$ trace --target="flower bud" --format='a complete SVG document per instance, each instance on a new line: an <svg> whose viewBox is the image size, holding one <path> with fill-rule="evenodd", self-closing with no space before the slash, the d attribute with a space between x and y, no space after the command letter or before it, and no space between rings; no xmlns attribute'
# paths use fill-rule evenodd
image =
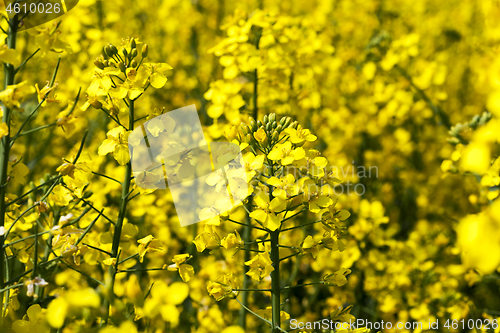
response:
<svg viewBox="0 0 500 333"><path fill-rule="evenodd" d="M278 141L279 137L279 133L276 131L274 131L272 135L272 141Z"/></svg>
<svg viewBox="0 0 500 333"><path fill-rule="evenodd" d="M138 54L138 52L136 48L133 48L131 52L132 59L133 58L135 58Z"/></svg>
<svg viewBox="0 0 500 333"><path fill-rule="evenodd" d="M102 62L98 60L95 60L94 63L96 67L102 70L103 68L104 70L104 66Z"/></svg>
<svg viewBox="0 0 500 333"><path fill-rule="evenodd" d="M272 123L272 129L278 128L277 127L277 123L278 122L274 121Z"/></svg>
<svg viewBox="0 0 500 333"><path fill-rule="evenodd" d="M250 125L251 130L254 132L258 129L257 126L257 125L254 120L251 120Z"/></svg>
<svg viewBox="0 0 500 333"><path fill-rule="evenodd" d="M109 61L108 60L104 60L103 63L104 67L109 67Z"/></svg>
<svg viewBox="0 0 500 333"><path fill-rule="evenodd" d="M112 103L112 105L110 109L109 110L110 114L115 116L118 115L120 110L119 109L117 105L116 107L116 105Z"/></svg>
<svg viewBox="0 0 500 333"><path fill-rule="evenodd" d="M257 124L258 128L259 128L263 127L263 123L259 120L257 120Z"/></svg>
<svg viewBox="0 0 500 333"><path fill-rule="evenodd" d="M127 57L128 53L129 52L125 49L127 48L123 48L121 51L124 56Z"/></svg>
<svg viewBox="0 0 500 333"><path fill-rule="evenodd" d="M282 117L280 120L279 124L283 126L284 126L285 120L286 122L287 117Z"/></svg>
<svg viewBox="0 0 500 333"><path fill-rule="evenodd" d="M133 37L132 39L131 37L130 46L132 49L136 48L136 43Z"/></svg>
<svg viewBox="0 0 500 333"><path fill-rule="evenodd" d="M273 125L269 122L268 122L265 127L266 129L266 131L270 131L272 126Z"/></svg>
<svg viewBox="0 0 500 333"><path fill-rule="evenodd" d="M136 60L134 59L133 61L132 59L131 66L135 68L135 66L136 68L138 64Z"/></svg>
<svg viewBox="0 0 500 333"><path fill-rule="evenodd" d="M252 142L252 136L251 134L247 134L245 138L246 143L251 144Z"/></svg>
<svg viewBox="0 0 500 333"><path fill-rule="evenodd" d="M286 117L286 119L283 125L283 128L288 128L291 122L291 118L290 117Z"/></svg>
<svg viewBox="0 0 500 333"><path fill-rule="evenodd" d="M142 58L146 58L148 54L148 45L146 44L144 44L142 48Z"/></svg>
<svg viewBox="0 0 500 333"><path fill-rule="evenodd" d="M269 122L274 123L272 122L276 121L276 115L275 113L271 113L269 117Z"/></svg>
<svg viewBox="0 0 500 333"><path fill-rule="evenodd" d="M268 115L265 115L263 119L263 123L266 124L268 123Z"/></svg>
<svg viewBox="0 0 500 333"><path fill-rule="evenodd" d="M111 56L109 56L110 51L108 46L104 46L103 49L103 56L106 60L107 59Z"/></svg>
<svg viewBox="0 0 500 333"><path fill-rule="evenodd" d="M277 126L276 130L278 133L282 132L283 128L281 124Z"/></svg>
<svg viewBox="0 0 500 333"><path fill-rule="evenodd" d="M241 124L240 127L245 136L250 133L250 130L246 124Z"/></svg>
<svg viewBox="0 0 500 333"><path fill-rule="evenodd" d="M110 50L112 56L113 55L114 55L118 53L118 49L113 44L109 44L108 46Z"/></svg>
<svg viewBox="0 0 500 333"><path fill-rule="evenodd" d="M121 63L118 63L118 67L121 71L125 73L126 71L126 67L124 63L123 62L119 62Z"/></svg>

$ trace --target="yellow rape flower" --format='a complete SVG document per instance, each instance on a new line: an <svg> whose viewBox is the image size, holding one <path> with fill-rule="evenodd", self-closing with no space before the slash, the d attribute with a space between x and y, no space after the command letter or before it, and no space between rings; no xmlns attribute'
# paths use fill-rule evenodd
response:
<svg viewBox="0 0 500 333"><path fill-rule="evenodd" d="M285 176L278 179L277 177L270 177L267 181L268 184L274 187L272 194L273 196L281 199L286 200L299 193L299 187L295 180L294 176L291 173Z"/></svg>
<svg viewBox="0 0 500 333"><path fill-rule="evenodd" d="M321 177L325 176L325 172L324 169L327 165L328 164L328 160L324 157L320 156L321 155L317 150L311 149L306 153L306 157L304 161L304 163L307 169L307 172L314 177Z"/></svg>
<svg viewBox="0 0 500 333"><path fill-rule="evenodd" d="M13 109L14 108L19 109L21 101L28 95L35 92L35 88L29 85L28 85L27 81L23 81L18 84L14 85L8 85L4 91L0 92L0 99L6 107Z"/></svg>
<svg viewBox="0 0 500 333"><path fill-rule="evenodd" d="M315 241L313 237L310 235L309 234L303 242L302 247L302 249L309 254L310 252L314 259L315 258L317 257L319 250L319 241Z"/></svg>
<svg viewBox="0 0 500 333"><path fill-rule="evenodd" d="M55 93L53 98L48 98L48 94L56 88L57 84L57 83L50 87L50 83L48 81L45 86L41 89L39 88L38 83L35 84L35 88L37 93L38 99L38 103L44 102L40 105L43 107L47 105L47 103L55 103L53 102L59 103L59 102L56 98Z"/></svg>
<svg viewBox="0 0 500 333"><path fill-rule="evenodd" d="M264 163L265 157L264 155L259 155L255 156L251 151L243 156L244 166L246 173L247 179L246 179L248 183L257 173L260 169L262 169Z"/></svg>
<svg viewBox="0 0 500 333"><path fill-rule="evenodd" d="M305 197L307 201L309 206L309 210L314 213L320 212L321 210L330 206L335 202L329 197L331 188L327 185L320 187L311 179L304 179L302 187L304 189Z"/></svg>
<svg viewBox="0 0 500 333"><path fill-rule="evenodd" d="M302 143L305 141L314 142L317 138L315 135L311 134L309 129L303 129L299 124L297 128L298 129L291 128L287 128L283 131L289 135L290 135L290 141L294 144L298 144Z"/></svg>
<svg viewBox="0 0 500 333"><path fill-rule="evenodd" d="M2 123L0 126L0 139L9 134L9 129L6 123Z"/></svg>
<svg viewBox="0 0 500 333"><path fill-rule="evenodd" d="M198 252L202 252L206 249L212 250L220 248L220 239L219 235L215 231L214 224L209 224L205 223L204 232L196 236L195 240L193 242L196 247Z"/></svg>
<svg viewBox="0 0 500 333"><path fill-rule="evenodd" d="M238 288L238 284L236 279L232 273L228 273L217 278L216 282L209 281L207 287L208 293L212 296L218 301L219 301L228 296L237 295L237 292L232 290Z"/></svg>
<svg viewBox="0 0 500 333"><path fill-rule="evenodd" d="M17 333L49 333L51 330L50 326L46 323L45 317L39 304L34 304L28 308L25 315L22 320L16 320L12 325L12 329Z"/></svg>
<svg viewBox="0 0 500 333"><path fill-rule="evenodd" d="M131 131L127 131L121 126L113 129L107 132L107 139L105 139L99 147L98 154L101 156L107 155L108 153L112 153L116 161L121 165L126 165L130 160L130 156L128 146L128 137Z"/></svg>
<svg viewBox="0 0 500 333"><path fill-rule="evenodd" d="M194 274L194 270L192 266L188 264L184 263L192 257L188 254L178 254L180 255L175 255L172 261L174 264L169 265L168 268L169 271L178 271L180 276L184 282L188 282Z"/></svg>
<svg viewBox="0 0 500 333"><path fill-rule="evenodd" d="M165 252L163 245L163 244L160 240L156 239L151 235L149 235L137 241L140 245L139 246L139 251L140 261L142 264L145 254L148 252Z"/></svg>
<svg viewBox="0 0 500 333"><path fill-rule="evenodd" d="M268 307L265 309L257 310L256 313L260 316L268 320L272 320L272 307ZM290 315L286 312L284 311L280 311L280 322L283 322L288 320L289 318L290 320Z"/></svg>
<svg viewBox="0 0 500 333"><path fill-rule="evenodd" d="M111 89L110 94L113 98L123 99L127 97L131 100L137 99L144 91L147 85L148 75L146 68L143 66L137 70L133 68L126 68L126 79L122 84L117 84L116 88Z"/></svg>
<svg viewBox="0 0 500 333"><path fill-rule="evenodd" d="M230 249L234 247L240 247L244 245L244 243L239 234L235 229L235 232L233 233L228 234L226 237L221 240L221 245L226 249Z"/></svg>
<svg viewBox="0 0 500 333"><path fill-rule="evenodd" d="M266 253L259 253L250 260L245 263L248 267L249 265L250 269L246 274L250 276L253 280L260 281L271 273L274 269L273 264L269 256L269 253L265 252Z"/></svg>
<svg viewBox="0 0 500 333"><path fill-rule="evenodd" d="M332 274L328 274L323 277L324 284L328 286L341 286L347 284L347 280L346 276L351 273L351 270L346 268L341 268L341 269L337 271Z"/></svg>
<svg viewBox="0 0 500 333"><path fill-rule="evenodd" d="M70 191L61 185L56 185L53 190L49 196L49 200L50 199L56 204L60 206L67 206L73 199L73 197Z"/></svg>
<svg viewBox="0 0 500 333"><path fill-rule="evenodd" d="M280 161L282 165L288 165L292 163L305 157L305 152L303 148L299 147L295 149L292 149L292 143L289 141L275 146L272 151L268 155L268 159L275 161Z"/></svg>
<svg viewBox="0 0 500 333"><path fill-rule="evenodd" d="M262 128L260 128L253 134L255 139L260 143L265 143L263 142L267 139L267 135L264 129Z"/></svg>
<svg viewBox="0 0 500 333"><path fill-rule="evenodd" d="M157 89L161 88L166 84L167 80L166 73L173 68L171 66L165 63L147 63L143 65L148 71L150 76L149 78L151 86L152 86Z"/></svg>
<svg viewBox="0 0 500 333"><path fill-rule="evenodd" d="M254 201L257 205L257 209L256 209L250 213L250 217L262 223L263 226L273 231L279 228L281 224L280 218L277 216L276 212L280 212L286 208L286 202L279 198L274 198L270 201L269 196L263 192L254 198Z"/></svg>
<svg viewBox="0 0 500 333"><path fill-rule="evenodd" d="M21 61L21 56L17 50L13 49L9 49L7 45L5 43L0 49L0 61L11 64L16 67L20 65Z"/></svg>

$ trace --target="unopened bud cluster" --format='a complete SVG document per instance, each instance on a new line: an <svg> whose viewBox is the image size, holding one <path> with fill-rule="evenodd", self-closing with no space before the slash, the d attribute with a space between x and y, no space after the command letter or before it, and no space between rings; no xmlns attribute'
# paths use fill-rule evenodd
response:
<svg viewBox="0 0 500 333"><path fill-rule="evenodd" d="M451 144L456 145L460 143L467 143L461 135L464 132L469 129L475 130L479 127L485 125L492 117L491 113L490 114L487 110L480 115L475 115L471 121L463 123L457 123L454 127L453 125L448 133L453 137L446 139Z"/></svg>
<svg viewBox="0 0 500 333"><path fill-rule="evenodd" d="M250 116L249 121L249 125L241 123L239 127L238 134L240 142L245 142L254 147L258 147L264 150L268 150L282 138L281 133L287 128L297 128L299 122L295 121L293 123L291 117L283 117L278 121L275 113L273 113L264 116L263 120L256 120Z"/></svg>
<svg viewBox="0 0 500 333"><path fill-rule="evenodd" d="M128 42L128 48L126 44L120 51L116 46L110 43L103 48L103 52L102 56L94 61L95 66L102 70L108 67L118 68L124 73L126 73L127 68L137 68L142 62L143 59L147 57L148 53L148 44L143 44L141 52L141 59L139 64L136 59L138 57L139 53L137 49L137 43L135 39L131 38Z"/></svg>

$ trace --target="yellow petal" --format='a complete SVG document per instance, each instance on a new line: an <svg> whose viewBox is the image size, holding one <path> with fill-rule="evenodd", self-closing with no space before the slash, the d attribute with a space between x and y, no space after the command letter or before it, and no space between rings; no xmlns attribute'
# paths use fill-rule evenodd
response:
<svg viewBox="0 0 500 333"><path fill-rule="evenodd" d="M49 324L54 328L59 328L63 326L67 314L68 308L68 304L64 298L60 297L53 300L49 305L47 311L46 317Z"/></svg>
<svg viewBox="0 0 500 333"><path fill-rule="evenodd" d="M194 274L194 269L191 265L185 264L184 264L179 267L179 273L181 277L184 282L188 282Z"/></svg>
<svg viewBox="0 0 500 333"><path fill-rule="evenodd" d="M113 157L114 155L115 160L121 165L126 165L130 160L130 156L129 151L127 146L122 144L120 144L115 146Z"/></svg>

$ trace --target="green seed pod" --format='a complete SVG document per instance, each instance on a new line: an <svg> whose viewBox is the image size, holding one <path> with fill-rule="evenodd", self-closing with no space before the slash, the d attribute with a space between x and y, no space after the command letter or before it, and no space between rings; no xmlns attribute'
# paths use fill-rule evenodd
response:
<svg viewBox="0 0 500 333"><path fill-rule="evenodd" d="M133 58L135 58L138 54L138 52L136 48L133 48L131 52L132 59Z"/></svg>
<svg viewBox="0 0 500 333"><path fill-rule="evenodd" d="M103 68L104 70L104 65L101 61L97 60L95 60L94 63L96 67L102 70Z"/></svg>
<svg viewBox="0 0 500 333"><path fill-rule="evenodd" d="M276 122L276 115L275 113L271 113L269 117L269 120L272 124L275 120Z"/></svg>
<svg viewBox="0 0 500 333"><path fill-rule="evenodd" d="M272 134L272 141L278 141L279 137L279 133L277 131L273 131L275 132Z"/></svg>
<svg viewBox="0 0 500 333"><path fill-rule="evenodd" d="M123 62L119 62L121 63L118 63L118 67L121 71L125 73L126 71L126 67L124 63Z"/></svg>
<svg viewBox="0 0 500 333"><path fill-rule="evenodd" d="M136 46L137 46L135 41L133 37L132 39L131 37L130 46L132 49L136 48Z"/></svg>
<svg viewBox="0 0 500 333"><path fill-rule="evenodd" d="M282 132L283 128L281 124L277 126L276 130L278 133Z"/></svg>
<svg viewBox="0 0 500 333"><path fill-rule="evenodd" d="M273 129L277 128L277 122L275 121L272 122L272 127Z"/></svg>
<svg viewBox="0 0 500 333"><path fill-rule="evenodd" d="M263 119L263 123L266 124L268 123L268 115L265 115Z"/></svg>
<svg viewBox="0 0 500 333"><path fill-rule="evenodd" d="M144 44L142 48L142 53L141 53L143 58L146 58L148 54L148 45L146 44Z"/></svg>
<svg viewBox="0 0 500 333"><path fill-rule="evenodd" d="M259 128L263 127L263 123L259 120L257 120L257 124L258 128Z"/></svg>
<svg viewBox="0 0 500 333"><path fill-rule="evenodd" d="M118 49L112 44L110 44L108 45L111 52L111 55L114 55L118 53Z"/></svg>
<svg viewBox="0 0 500 333"><path fill-rule="evenodd" d="M136 68L138 64L136 60L135 59L133 60L132 61L130 65L135 68L135 66Z"/></svg>

